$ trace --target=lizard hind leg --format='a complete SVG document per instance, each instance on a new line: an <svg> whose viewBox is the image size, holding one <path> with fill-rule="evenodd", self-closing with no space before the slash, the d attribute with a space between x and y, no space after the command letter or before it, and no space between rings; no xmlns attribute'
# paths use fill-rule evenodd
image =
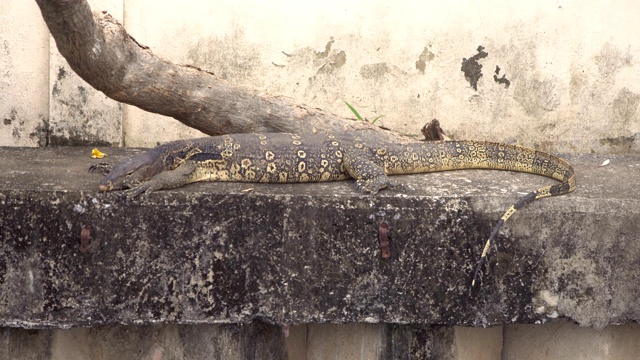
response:
<svg viewBox="0 0 640 360"><path fill-rule="evenodd" d="M475 284L481 269L486 261L488 252L492 244L494 244L497 235L504 224L517 210L539 198L541 189L530 193L521 198L505 212L494 227L487 241L486 241L482 251L481 256L475 268L471 286L473 287Z"/></svg>
<svg viewBox="0 0 640 360"><path fill-rule="evenodd" d="M358 191L369 194L374 195L380 190L390 187L398 187L398 185L387 176L382 166L378 164L374 161L360 156L349 156L345 155L343 159L343 165L350 176L356 180L356 187Z"/></svg>

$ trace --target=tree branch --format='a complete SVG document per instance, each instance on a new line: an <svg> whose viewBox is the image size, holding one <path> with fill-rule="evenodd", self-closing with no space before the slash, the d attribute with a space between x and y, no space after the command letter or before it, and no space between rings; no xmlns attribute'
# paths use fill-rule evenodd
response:
<svg viewBox="0 0 640 360"><path fill-rule="evenodd" d="M174 64L153 54L151 50L137 43L116 20L106 13L92 13L87 0L36 0L45 21L61 53L75 72L91 85L112 99L138 107L147 111L173 117L186 125L211 135L230 133L263 132L287 132L302 133L325 132L339 133L365 130L375 136L408 140L399 135L379 128L363 121L350 121L304 105L296 104L284 97L261 94L232 85L199 68Z"/></svg>

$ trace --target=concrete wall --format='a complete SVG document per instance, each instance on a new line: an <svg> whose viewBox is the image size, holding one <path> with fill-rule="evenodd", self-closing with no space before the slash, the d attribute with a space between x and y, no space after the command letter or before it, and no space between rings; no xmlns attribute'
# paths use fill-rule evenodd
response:
<svg viewBox="0 0 640 360"><path fill-rule="evenodd" d="M47 28L34 1L26 1L12 0L0 2L0 145L21 146L36 146L49 119L49 37Z"/></svg>
<svg viewBox="0 0 640 360"><path fill-rule="evenodd" d="M640 25L636 20L640 3L624 0L579 2L540 1L531 3L496 0L480 2L350 1L296 2L292 1L246 2L186 0L177 4L168 2L90 0L94 10L106 10L124 23L128 31L140 42L151 47L154 52L175 62L194 64L244 87L281 95L345 116L352 116L342 100L350 102L367 118L385 115L379 123L406 134L418 134L420 126L435 116L455 138L488 139L534 146L546 151L619 153L640 152L640 124L638 110L640 102L639 40ZM33 1L7 0L0 3L0 119L0 145L26 145L103 143L152 146L161 141L198 135L170 119L116 104L77 79L59 56ZM465 57L468 76L476 63L483 66L475 90L461 69ZM476 56L481 45L486 56Z"/></svg>
<svg viewBox="0 0 640 360"><path fill-rule="evenodd" d="M155 325L151 326L129 326L46 330L0 329L0 359L92 359L96 360L115 359L242 359L232 348L225 355L218 346L225 343L237 344L243 342L224 338L230 335L235 339L245 337L249 333L256 337L252 345L255 349L259 337L275 330L263 325L260 329L236 328L227 333L209 325ZM451 333L453 340L445 351L447 360L480 360L509 359L549 360L553 359L614 360L636 359L640 346L640 325L609 326L597 333L565 321L558 321L545 325L510 325L486 329L455 327ZM386 348L399 345L390 343L387 329L382 324L352 324L342 325L317 324L291 327L286 341L287 355L290 360L335 359L364 360L381 358ZM194 342L194 338L209 339L209 342ZM443 359L444 357L428 356L423 358ZM198 333L195 337L193 329Z"/></svg>

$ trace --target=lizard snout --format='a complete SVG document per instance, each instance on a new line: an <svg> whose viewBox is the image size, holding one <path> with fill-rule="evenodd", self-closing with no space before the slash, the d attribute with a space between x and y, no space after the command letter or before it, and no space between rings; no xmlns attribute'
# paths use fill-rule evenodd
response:
<svg viewBox="0 0 640 360"><path fill-rule="evenodd" d="M111 181L108 181L104 184L100 184L99 186L99 190L103 192L105 192L111 190L113 186L112 185Z"/></svg>

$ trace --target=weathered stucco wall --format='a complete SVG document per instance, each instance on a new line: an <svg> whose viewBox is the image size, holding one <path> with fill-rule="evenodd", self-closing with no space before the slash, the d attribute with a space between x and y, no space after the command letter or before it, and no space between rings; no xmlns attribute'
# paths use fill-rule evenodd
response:
<svg viewBox="0 0 640 360"><path fill-rule="evenodd" d="M519 143L550 151L619 153L640 152L640 73L637 60L640 56L640 25L636 20L640 3L619 0L582 2L542 1L530 4L501 1L433 3L408 1L327 1L311 4L287 1L212 2L189 0L180 2L110 1L91 0L94 10L106 10L122 22L135 39L175 62L195 64L237 84L269 93L288 95L300 101L345 116L352 116L342 100L350 102L367 118L385 115L379 123L404 133L416 134L421 125L435 117L442 121L446 130L456 138L477 138ZM52 45L51 60L45 51L48 35L36 5L31 2L11 0L1 3L0 39L3 45L0 114L0 145L34 145L47 143L46 133L51 144L80 143L105 143L152 146L159 141L195 136L199 133L168 119L127 106L122 109L73 79L70 71L60 76L65 66ZM50 88L45 90L48 68L51 74ZM51 95L50 113L46 94Z"/></svg>
<svg viewBox="0 0 640 360"><path fill-rule="evenodd" d="M52 146L71 145L121 145L123 141L122 123L123 105L109 98L101 92L97 91L76 75L62 55L58 51L55 41L51 38L50 45L49 90L50 88L49 115L45 143ZM123 5L122 1L94 0L90 2L94 11L109 9L109 13L117 19L122 22L123 12Z"/></svg>
<svg viewBox="0 0 640 360"><path fill-rule="evenodd" d="M0 2L0 145L23 146L34 146L38 145L49 119L48 100L49 89L48 84L49 62L48 56L49 50L49 38L48 31L35 2L27 1L12 0Z"/></svg>

